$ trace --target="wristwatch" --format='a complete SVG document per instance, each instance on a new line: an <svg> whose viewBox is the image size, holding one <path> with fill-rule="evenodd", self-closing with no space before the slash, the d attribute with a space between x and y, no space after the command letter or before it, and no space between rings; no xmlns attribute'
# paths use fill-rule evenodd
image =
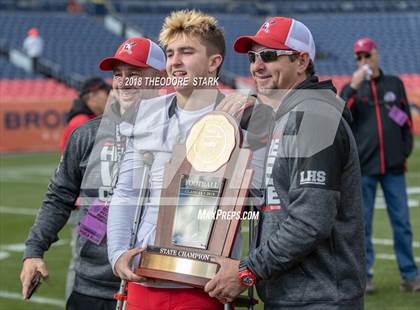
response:
<svg viewBox="0 0 420 310"><path fill-rule="evenodd" d="M247 267L246 262L242 261L241 261L239 265L239 270L238 274L239 280L241 284L248 287L253 286L256 282L256 277L251 270Z"/></svg>

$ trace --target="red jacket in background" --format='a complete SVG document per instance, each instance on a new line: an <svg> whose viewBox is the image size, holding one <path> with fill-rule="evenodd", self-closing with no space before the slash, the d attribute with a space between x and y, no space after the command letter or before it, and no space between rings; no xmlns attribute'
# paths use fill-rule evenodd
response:
<svg viewBox="0 0 420 310"><path fill-rule="evenodd" d="M67 142L73 130L80 126L86 122L96 117L95 115L91 114L90 115L86 114L78 114L72 118L65 129L62 137L60 143L60 151L62 155L64 151L67 144Z"/></svg>

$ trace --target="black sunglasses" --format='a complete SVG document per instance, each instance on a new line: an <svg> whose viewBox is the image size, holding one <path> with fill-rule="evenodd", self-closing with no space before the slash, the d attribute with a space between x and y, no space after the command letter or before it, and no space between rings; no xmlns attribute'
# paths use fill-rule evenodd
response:
<svg viewBox="0 0 420 310"><path fill-rule="evenodd" d="M248 56L250 64L251 63L255 63L256 59L258 55L264 63L276 61L279 56L296 54L296 52L291 50L279 50L269 49L265 49L258 52L252 51L248 51Z"/></svg>
<svg viewBox="0 0 420 310"><path fill-rule="evenodd" d="M356 56L357 61L361 61L363 58L368 59L369 59L371 58L371 54L369 53L358 53Z"/></svg>

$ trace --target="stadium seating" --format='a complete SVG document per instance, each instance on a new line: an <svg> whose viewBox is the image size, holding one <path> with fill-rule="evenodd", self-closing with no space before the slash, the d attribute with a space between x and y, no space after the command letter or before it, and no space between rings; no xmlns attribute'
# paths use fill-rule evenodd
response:
<svg viewBox="0 0 420 310"><path fill-rule="evenodd" d="M43 101L66 100L70 102L77 96L77 92L73 89L66 87L62 84L50 79L38 79L34 80L30 79L24 79L8 80L2 79L0 82L0 103L9 101L16 102L22 101L27 102L45 100Z"/></svg>
<svg viewBox="0 0 420 310"><path fill-rule="evenodd" d="M65 11L67 7L69 0L39 0L35 1L27 0L0 0L0 11L8 10L21 11Z"/></svg>
<svg viewBox="0 0 420 310"><path fill-rule="evenodd" d="M180 1L174 0L159 0L155 1L141 0L112 0L111 3L114 9L120 13L159 13L166 14L176 9L189 8L195 8L213 14L227 13L234 14L247 14L255 16L280 15L307 13L311 14L316 13L338 13L361 12L409 12L420 9L420 2L416 0L385 1L383 0L350 0L346 1L338 0L302 0L298 1L290 0L271 0L263 1L241 0L184 0Z"/></svg>
<svg viewBox="0 0 420 310"><path fill-rule="evenodd" d="M73 16L66 13L57 13L53 15L48 13L32 12L0 12L0 38L5 39L11 48L21 48L22 43L26 35L27 30L32 27L37 27L45 42L43 57L60 65L67 73L74 73L84 76L98 75L105 77L109 77L109 73L104 73L99 70L97 64L102 57L112 55L123 39L111 33L104 28L102 24L98 23L91 17L82 15Z"/></svg>
<svg viewBox="0 0 420 310"><path fill-rule="evenodd" d="M277 15L307 13L311 14L316 13L338 13L361 12L410 12L420 10L420 2L417 0L401 0L397 1L377 0L302 0L298 1L292 0L268 0L264 1L242 0L157 0L153 1L145 0L110 0L107 5L112 7L114 11L124 14L129 13L159 13L166 14L173 10L187 8L195 8L213 14L223 13L236 14L249 14L255 16ZM69 0L0 0L0 10L41 11L59 11L64 12L68 8ZM80 1L84 10L94 15L104 15L106 8L98 9L94 5L100 5L99 1Z"/></svg>
<svg viewBox="0 0 420 310"><path fill-rule="evenodd" d="M352 50L352 46L355 40L364 36L368 36L374 39L378 43L381 54L381 66L386 72L394 74L409 73L418 73L420 69L420 54L417 52L420 47L420 38L418 35L418 30L420 26L420 15L415 13L375 14L360 13L358 14L330 15L326 18L321 15L301 15L295 17L305 23L312 31L318 49L329 53L331 57L316 62L317 70L322 74L348 74L354 71L355 65Z"/></svg>
<svg viewBox="0 0 420 310"><path fill-rule="evenodd" d="M43 77L38 74L34 73L29 73L20 68L15 66L11 63L4 57L0 57L0 79L11 79L15 80L16 79L39 79Z"/></svg>
<svg viewBox="0 0 420 310"><path fill-rule="evenodd" d="M420 54L414 51L420 50L420 38L417 33L420 28L420 14L412 13L377 14L369 13L361 14L332 14L328 16L315 14L294 15L312 30L320 57L316 62L316 68L317 72L324 75L341 74L350 74L355 67L351 46L356 39L363 35L369 36L376 40L380 47L382 68L387 72L395 74L408 73L417 73L420 69ZM73 16L61 13L52 15L40 13L0 13L0 37L7 40L12 48L20 48L28 28L34 26L38 27L45 41L45 58L59 64L67 73L76 73L82 76L97 75L106 77L110 74L100 72L97 67L97 63L102 57L112 54L122 39L108 32L101 24L86 16ZM219 14L215 16L226 31L227 55L223 70L244 76L249 75L246 56L235 54L232 50L233 40L240 35L255 33L264 19L245 15ZM123 20L142 29L147 36L157 38L166 14L138 14L124 16Z"/></svg>
<svg viewBox="0 0 420 310"><path fill-rule="evenodd" d="M412 13L356 13L323 15L319 14L309 14L293 15L303 22L310 28L314 36L319 57L316 62L316 69L319 74L326 75L348 75L354 71L355 64L352 52L352 45L355 40L363 36L369 36L375 39L379 45L381 53L381 64L384 71L394 74L409 73L418 73L420 69L420 38L417 33L420 28L420 14ZM83 77L94 75L109 77L109 73L100 72L97 67L98 62L102 57L112 54L121 42L122 38L112 34L92 18L84 15L73 16L65 13L52 14L36 12L0 12L0 39L5 39L11 48L20 48L28 28L35 26L39 28L45 42L45 48L44 57L58 64L68 73L75 73ZM249 76L248 62L245 55L239 55L233 52L232 43L236 37L246 34L254 34L264 19L242 14L214 14L226 31L227 51L223 72L244 76ZM166 14L137 14L123 16L123 20L130 25L134 25L141 28L147 36L156 39L161 28ZM221 3L217 0L215 4Z"/></svg>
<svg viewBox="0 0 420 310"><path fill-rule="evenodd" d="M294 17L303 22L311 29L317 46L318 54L324 56L316 61L316 70L321 74L326 75L341 74L348 75L354 71L355 65L352 49L352 45L355 40L363 36L369 36L376 40L381 52L381 61L382 67L386 72L394 74L409 73L418 73L420 69L420 38L418 34L420 27L420 14L412 13L398 13L390 14L359 13L357 14L332 14L327 16L318 14L310 14L294 15ZM232 43L237 36L245 34L254 34L262 23L264 19L259 19L245 15L215 14L216 17L224 28L226 34L227 48L227 56L225 62L224 69L237 74L245 76L249 75L246 56L237 54L232 51ZM166 14L142 15L125 15L123 19L140 27L150 36L157 37Z"/></svg>

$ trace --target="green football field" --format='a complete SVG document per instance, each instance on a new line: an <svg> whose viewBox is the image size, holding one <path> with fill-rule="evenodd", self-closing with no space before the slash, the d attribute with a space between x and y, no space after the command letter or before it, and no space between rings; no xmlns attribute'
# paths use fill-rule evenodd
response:
<svg viewBox="0 0 420 310"><path fill-rule="evenodd" d="M68 226L61 232L59 241L46 253L45 259L50 275L49 281L42 284L39 290L33 297L30 303L21 300L21 287L19 277L21 266L21 259L24 247L23 243L32 224L47 187L48 180L55 168L59 158L58 154L23 154L21 155L2 155L0 161L0 309L39 309L48 310L64 308L64 295L66 274L70 256L70 250L69 246L70 236ZM377 259L375 267L375 284L377 291L374 295L366 297L366 309L420 309L420 294L405 293L399 292L399 275L393 251L391 231L381 192L375 209L374 240ZM420 265L420 138L417 138L416 148L409 161L409 171L407 175L411 220L414 238L414 251L418 265Z"/></svg>

